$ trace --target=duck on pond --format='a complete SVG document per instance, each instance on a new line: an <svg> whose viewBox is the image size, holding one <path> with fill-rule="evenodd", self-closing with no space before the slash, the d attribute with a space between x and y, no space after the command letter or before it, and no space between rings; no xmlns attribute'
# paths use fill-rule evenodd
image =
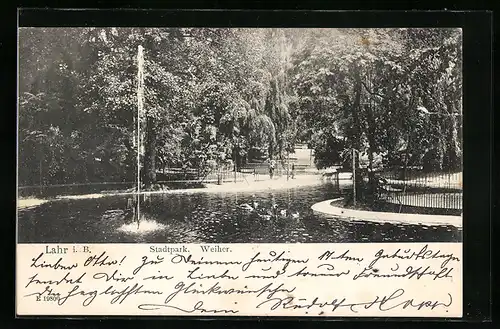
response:
<svg viewBox="0 0 500 329"><path fill-rule="evenodd" d="M249 211L253 211L255 209L247 203L243 203L245 204L242 204L238 207L241 209Z"/></svg>
<svg viewBox="0 0 500 329"><path fill-rule="evenodd" d="M250 203L244 203L239 205L238 208L243 210L249 213L255 213L258 217L258 218L266 220L284 218L293 218L295 219L300 217L298 211L292 212L286 209L279 209L278 203L272 202L269 208L263 207L259 207L259 203L254 200Z"/></svg>
<svg viewBox="0 0 500 329"><path fill-rule="evenodd" d="M259 203L255 201L255 195L252 195L253 202L252 200L251 205L247 203L242 203L244 204L239 205L239 208L244 210L252 212L252 211L257 210Z"/></svg>

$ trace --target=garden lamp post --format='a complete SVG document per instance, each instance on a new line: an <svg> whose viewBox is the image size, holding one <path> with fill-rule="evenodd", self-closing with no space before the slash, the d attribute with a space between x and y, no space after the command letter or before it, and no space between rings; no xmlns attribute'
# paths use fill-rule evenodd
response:
<svg viewBox="0 0 500 329"><path fill-rule="evenodd" d="M356 206L356 172L355 174L356 166L356 153L357 151L359 155L359 151L357 149L353 148L352 149L352 161L353 173L352 177L353 181L353 205Z"/></svg>
<svg viewBox="0 0 500 329"><path fill-rule="evenodd" d="M235 152L234 150L234 183L237 183L237 157L239 150L239 141L240 140L236 139L234 141Z"/></svg>

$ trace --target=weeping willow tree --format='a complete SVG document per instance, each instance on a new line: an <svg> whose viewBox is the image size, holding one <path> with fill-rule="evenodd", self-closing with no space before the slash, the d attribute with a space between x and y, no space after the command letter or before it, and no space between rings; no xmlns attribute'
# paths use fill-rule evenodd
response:
<svg viewBox="0 0 500 329"><path fill-rule="evenodd" d="M282 157L284 153L291 149L294 125L289 111L290 89L287 76L289 71L291 50L284 31L279 29L222 29L222 33L218 30L214 38L220 37L214 47L214 53L218 56L212 61L217 67L217 73L213 80L219 91L215 98L218 102L203 107L205 111L215 109L213 116L214 124L217 128L217 141L230 141L222 145L230 145L232 158L236 161L238 165L247 160L249 151L253 149L265 149L270 157Z"/></svg>
<svg viewBox="0 0 500 329"><path fill-rule="evenodd" d="M291 49L287 41L287 37L283 29L270 29L266 31L266 44L271 45L268 49L264 58L264 62L269 73L268 90L265 107L265 112L272 122L274 126L275 138L269 145L269 153L271 157L275 155L281 159L285 153L293 150L292 143L292 137L290 133L294 128L292 119L289 109L289 104L291 100L288 73L291 63L290 57Z"/></svg>
<svg viewBox="0 0 500 329"><path fill-rule="evenodd" d="M243 29L238 32L237 38L243 55L245 59L240 70L244 77L240 95L243 106L239 116L238 132L244 139L244 146L239 144L236 151L255 149L265 150L269 157L275 157L282 158L284 154L292 149L294 134L294 123L290 114L289 105L291 99L288 75L290 64L291 47L287 41L287 36L283 29Z"/></svg>

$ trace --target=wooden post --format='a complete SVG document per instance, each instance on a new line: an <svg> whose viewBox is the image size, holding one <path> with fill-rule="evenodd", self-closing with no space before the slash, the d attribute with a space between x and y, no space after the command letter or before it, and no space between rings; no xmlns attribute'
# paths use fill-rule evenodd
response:
<svg viewBox="0 0 500 329"><path fill-rule="evenodd" d="M353 147L352 154L352 159L353 173L352 178L353 176L353 205L356 206L356 175L355 171L356 169L355 162L356 164L355 157L355 150Z"/></svg>
<svg viewBox="0 0 500 329"><path fill-rule="evenodd" d="M40 195L44 194L43 193L42 175L42 157L39 162L39 181L40 191Z"/></svg>

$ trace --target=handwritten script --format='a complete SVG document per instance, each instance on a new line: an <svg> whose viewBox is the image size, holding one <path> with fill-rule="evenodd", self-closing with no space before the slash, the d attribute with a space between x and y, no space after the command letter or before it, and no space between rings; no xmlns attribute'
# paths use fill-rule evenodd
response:
<svg viewBox="0 0 500 329"><path fill-rule="evenodd" d="M249 245L51 245L18 245L17 289L18 313L22 315L156 315L259 316L375 316L460 317L462 313L462 253L460 244L433 243L425 244L373 244L285 245L275 244Z"/></svg>

